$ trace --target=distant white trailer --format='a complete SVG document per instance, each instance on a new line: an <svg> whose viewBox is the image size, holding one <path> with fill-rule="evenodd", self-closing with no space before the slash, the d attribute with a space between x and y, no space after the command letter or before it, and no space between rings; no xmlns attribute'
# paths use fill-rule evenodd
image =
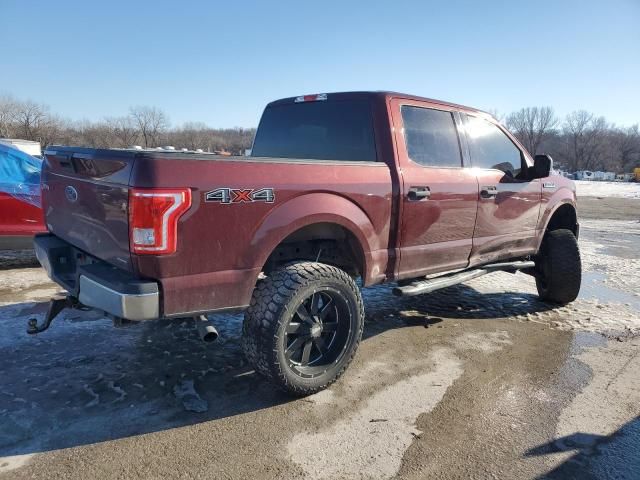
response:
<svg viewBox="0 0 640 480"><path fill-rule="evenodd" d="M615 173L613 172L597 171L593 173L593 180L600 181L611 181L615 180Z"/></svg>
<svg viewBox="0 0 640 480"><path fill-rule="evenodd" d="M575 176L576 180L594 180L595 178L594 172L585 170L583 171L576 171Z"/></svg>
<svg viewBox="0 0 640 480"><path fill-rule="evenodd" d="M41 157L42 153L41 146L39 142L20 139L15 139L1 138L0 143L12 146L32 156Z"/></svg>
<svg viewBox="0 0 640 480"><path fill-rule="evenodd" d="M568 178L572 178L573 176L572 174L567 171L561 170L555 170L554 169L553 174L560 176L562 176Z"/></svg>

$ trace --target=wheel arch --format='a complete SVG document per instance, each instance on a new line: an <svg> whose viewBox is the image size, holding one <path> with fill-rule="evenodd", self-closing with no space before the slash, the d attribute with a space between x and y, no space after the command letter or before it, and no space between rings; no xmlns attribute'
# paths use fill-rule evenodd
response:
<svg viewBox="0 0 640 480"><path fill-rule="evenodd" d="M292 261L311 261L324 263L338 267L355 276L361 275L364 279L366 268L366 262L363 247L355 234L345 226L334 222L318 222L308 224L294 231L283 239L274 247L263 266L262 271L267 272L274 270L279 266Z"/></svg>
<svg viewBox="0 0 640 480"><path fill-rule="evenodd" d="M564 201L557 204L553 210L550 210L548 215L544 224L544 228L540 230L537 248L538 251L547 232L560 229L569 229L578 239L579 233L579 226L576 207L574 203L570 201Z"/></svg>
<svg viewBox="0 0 640 480"><path fill-rule="evenodd" d="M384 278L386 263L381 252L386 253L386 246L381 244L381 239L386 233L377 232L375 227L363 209L349 199L330 193L308 193L294 198L272 210L255 231L250 244L250 252L254 252L252 263L257 267L268 268L274 263L274 254L284 245L295 243L333 241L340 243L344 251L345 243L353 253L353 257L365 285L379 282ZM299 260L316 260L309 257L309 252L305 252ZM322 251L318 261L323 262Z"/></svg>

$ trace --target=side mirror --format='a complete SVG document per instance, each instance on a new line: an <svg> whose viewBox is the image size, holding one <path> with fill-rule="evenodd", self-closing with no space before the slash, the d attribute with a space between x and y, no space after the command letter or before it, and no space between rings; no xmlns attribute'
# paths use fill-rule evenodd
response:
<svg viewBox="0 0 640 480"><path fill-rule="evenodd" d="M535 155L533 167L531 169L531 173L530 178L532 179L545 178L549 176L551 172L553 164L552 157L546 154L539 154Z"/></svg>

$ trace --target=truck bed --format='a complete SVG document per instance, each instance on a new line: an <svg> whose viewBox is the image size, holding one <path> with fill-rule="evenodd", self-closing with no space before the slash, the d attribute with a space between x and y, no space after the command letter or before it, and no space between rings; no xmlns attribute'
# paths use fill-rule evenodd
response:
<svg viewBox="0 0 640 480"><path fill-rule="evenodd" d="M381 162L369 162L221 156L213 154L169 151L114 150L61 147L53 146L45 152L43 203L51 232L86 253L142 278L159 280L165 298L163 315L168 316L201 311L212 311L229 305L240 308L247 305L257 277L274 247L308 221L335 223L348 229L364 232L365 260L375 265L372 277L363 279L367 284L383 280L387 269L392 192L392 183L388 166ZM189 187L192 197L192 207L179 219L177 251L170 255L138 255L130 253L128 193L130 188L166 188ZM206 195L220 189L242 191L272 189L275 197L273 202L261 200L224 203Z"/></svg>

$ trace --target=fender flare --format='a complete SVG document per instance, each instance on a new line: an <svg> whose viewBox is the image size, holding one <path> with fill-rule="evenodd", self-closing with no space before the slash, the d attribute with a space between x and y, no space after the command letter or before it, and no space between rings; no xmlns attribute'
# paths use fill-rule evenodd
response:
<svg viewBox="0 0 640 480"><path fill-rule="evenodd" d="M355 203L341 196L332 193L319 192L304 194L291 199L273 209L255 229L248 250L250 256L249 263L257 268L262 268L271 254L282 241L297 230L318 223L329 223L338 225L346 229L357 239L364 257L364 268L362 274L365 284L369 284L372 279L384 274L387 265L373 258L372 252L386 248L380 241L381 236L365 212Z"/></svg>
<svg viewBox="0 0 640 480"><path fill-rule="evenodd" d="M554 202L554 195L549 199L549 203L546 205L552 205L552 208L545 208L541 218L541 223L544 222L542 228L538 230L538 236L536 244L536 251L539 251L545 234L551 220L559 209L567 205L571 206L576 214L576 222L577 220L577 209L575 200L571 197L560 195ZM560 189L557 193L562 193Z"/></svg>

